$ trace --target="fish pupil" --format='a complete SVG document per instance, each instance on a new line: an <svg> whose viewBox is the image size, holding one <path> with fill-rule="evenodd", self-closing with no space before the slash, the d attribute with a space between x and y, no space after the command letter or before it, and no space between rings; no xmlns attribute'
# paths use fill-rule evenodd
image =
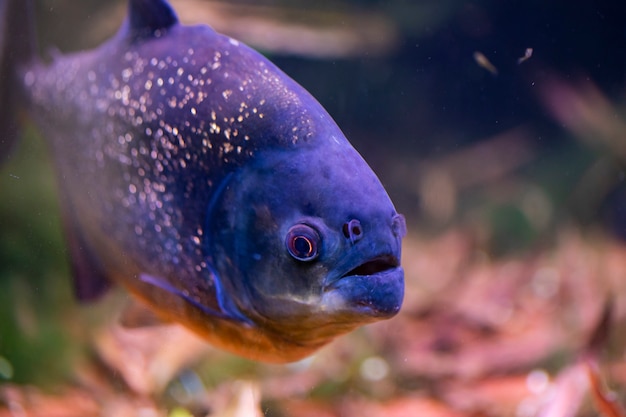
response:
<svg viewBox="0 0 626 417"><path fill-rule="evenodd" d="M298 236L294 238L294 247L296 252L302 256L306 257L310 256L313 251L313 245L310 240L303 236Z"/></svg>
<svg viewBox="0 0 626 417"><path fill-rule="evenodd" d="M318 232L311 227L305 224L299 224L292 227L287 234L286 243L287 248L291 256L300 261L310 261L314 259L318 256L318 248L321 241Z"/></svg>

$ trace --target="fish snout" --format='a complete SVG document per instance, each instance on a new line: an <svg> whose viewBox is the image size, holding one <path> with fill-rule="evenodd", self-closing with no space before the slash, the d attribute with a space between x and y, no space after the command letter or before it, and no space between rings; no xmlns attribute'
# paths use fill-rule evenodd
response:
<svg viewBox="0 0 626 417"><path fill-rule="evenodd" d="M353 245L364 237L364 230L359 219L352 219L342 225L342 230L343 234ZM392 233L397 237L401 239L405 237L407 233L407 229L405 217L401 214L396 213L392 216L391 227Z"/></svg>

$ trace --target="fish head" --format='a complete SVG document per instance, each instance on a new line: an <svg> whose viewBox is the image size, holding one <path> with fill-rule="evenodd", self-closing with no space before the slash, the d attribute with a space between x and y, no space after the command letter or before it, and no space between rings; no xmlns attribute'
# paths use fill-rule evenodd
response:
<svg viewBox="0 0 626 417"><path fill-rule="evenodd" d="M404 271L400 265L401 241L407 231L403 216L397 213L383 186L367 164L339 132L325 142L324 146L304 145L261 152L229 181L216 214L210 218L215 268L240 313L268 331L301 345L321 345L338 335L363 324L391 317L400 310L404 291Z"/></svg>

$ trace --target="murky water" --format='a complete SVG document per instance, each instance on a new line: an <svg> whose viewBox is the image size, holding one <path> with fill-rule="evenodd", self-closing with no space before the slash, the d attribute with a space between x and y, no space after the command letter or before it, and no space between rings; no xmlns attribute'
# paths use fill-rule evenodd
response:
<svg viewBox="0 0 626 417"><path fill-rule="evenodd" d="M223 3L181 0L172 2L186 23L206 22L260 50L307 89L322 103L382 180L399 210L407 216L410 242L459 230L478 248L475 254L493 259L522 256L554 243L565 225L574 224L625 237L625 199L624 180L626 117L624 110L626 39L623 8L616 2L557 5L536 1L517 3L358 1ZM120 381L86 364L105 349L96 327L109 321L107 307L76 305L72 292L52 170L45 144L33 127L28 129L0 170L0 384L34 384L47 387L62 386L78 379L82 388L96 382L103 393ZM260 366L215 352L209 355L208 363L155 383L171 416L176 404L183 404L206 389L217 410L220 398L241 400L248 395L262 395L271 410L279 397L286 416L297 406L289 403L302 396L332 403L344 393L388 398L418 380L388 383L387 376L398 371L385 361L385 323L381 323L372 337L369 330L358 331L321 354L328 362L325 367L305 363L286 370ZM39 36L44 53L54 47L67 51L92 47L113 34L125 15L125 2L47 0L38 2ZM119 348L109 361L133 362L122 353L144 343L117 335ZM235 387L223 385L233 379L252 379L265 388ZM404 257L419 260L420 245L410 245ZM421 280L434 280L438 277L408 275L406 280L419 287ZM294 384L292 394L276 394L278 384ZM183 363L174 347L164 363ZM152 387L125 387L125 402L134 389L151 391ZM297 367L313 366L314 371L299 375ZM112 305L125 304L125 295L120 293ZM8 402L0 395L0 416ZM228 364L215 371L216 360Z"/></svg>

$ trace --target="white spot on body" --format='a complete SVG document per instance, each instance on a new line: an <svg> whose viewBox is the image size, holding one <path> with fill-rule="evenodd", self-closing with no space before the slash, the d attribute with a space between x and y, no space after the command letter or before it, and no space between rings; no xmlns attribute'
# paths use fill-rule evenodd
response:
<svg viewBox="0 0 626 417"><path fill-rule="evenodd" d="M35 76L33 72L34 71L29 71L25 74L24 78L24 82L26 86L30 88L31 87L34 85L35 81Z"/></svg>
<svg viewBox="0 0 626 417"><path fill-rule="evenodd" d="M128 82L133 73L132 68L127 68L122 71L122 77L124 81L124 82Z"/></svg>

